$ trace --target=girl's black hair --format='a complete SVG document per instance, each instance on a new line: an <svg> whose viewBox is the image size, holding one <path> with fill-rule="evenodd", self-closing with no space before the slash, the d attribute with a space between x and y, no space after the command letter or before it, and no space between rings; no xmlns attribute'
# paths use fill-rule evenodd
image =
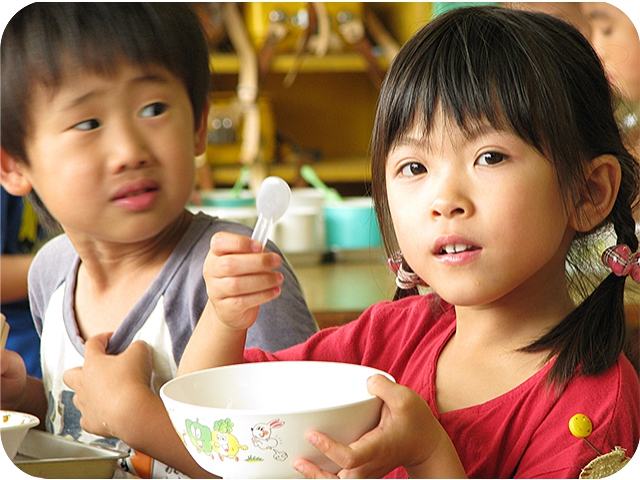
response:
<svg viewBox="0 0 640 480"><path fill-rule="evenodd" d="M554 163L567 211L572 211L585 187L585 166L593 159L604 154L615 155L622 169L621 185L614 207L603 223L589 232L577 233L567 262L578 262L582 245L607 227L613 227L619 243L627 244L634 252L639 248L632 212L638 197L639 166L626 147L614 116L616 101L599 58L587 40L571 25L545 14L488 6L455 9L431 21L405 44L389 68L379 99L372 141L372 192L386 250L389 255L398 249L387 199L385 173L387 155L396 142L414 125L423 125L428 132L436 110L440 109L463 130L471 133L479 123L486 121L496 128L513 132ZM548 350L557 358L549 376L549 381L561 386L579 370L584 375L598 375L614 364L624 346L626 325L623 299L625 279L611 274L572 312L554 328L523 350L531 352ZM403 295L418 293L415 289Z"/></svg>
<svg viewBox="0 0 640 480"><path fill-rule="evenodd" d="M159 65L166 68L185 84L192 106L196 126L206 106L210 78L208 48L198 16L184 3L99 3L91 2L69 3L42 3L29 4L14 15L3 32L1 44L1 134L2 148L21 162L29 163L25 146L31 128L30 107L31 94L36 86L43 85L55 89L60 85L69 69L85 70L105 74L114 73L123 61L136 65ZM36 195L30 194L30 198L47 224L46 211Z"/></svg>

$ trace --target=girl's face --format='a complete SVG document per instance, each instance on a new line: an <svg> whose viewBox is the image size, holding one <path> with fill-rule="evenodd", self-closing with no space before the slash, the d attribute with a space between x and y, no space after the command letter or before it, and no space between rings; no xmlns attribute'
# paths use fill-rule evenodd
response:
<svg viewBox="0 0 640 480"><path fill-rule="evenodd" d="M574 232L570 227L553 164L513 133L496 130L486 122L469 137L452 122L446 122L442 115L436 115L429 135L425 137L419 127L408 132L388 154L386 169L386 184L389 206L398 243L410 267L445 300L459 306L479 306L505 299L517 291L538 298L550 294L552 298L559 292L549 291L564 284L564 261Z"/></svg>
<svg viewBox="0 0 640 480"><path fill-rule="evenodd" d="M113 75L105 76L83 71L70 72L55 93L43 87L36 89L31 108L31 133L27 139L28 167L24 167L24 174L49 210L71 236L101 239L108 242L127 243L143 241L157 235L178 218L188 200L193 187L195 171L194 156L202 152L205 146L206 124L196 130L190 101L184 84L167 70L156 66L142 68L124 64Z"/></svg>

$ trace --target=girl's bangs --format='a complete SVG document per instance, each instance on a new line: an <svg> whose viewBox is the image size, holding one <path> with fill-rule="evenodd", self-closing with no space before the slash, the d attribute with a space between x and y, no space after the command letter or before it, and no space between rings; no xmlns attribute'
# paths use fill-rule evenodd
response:
<svg viewBox="0 0 640 480"><path fill-rule="evenodd" d="M470 54L470 46L461 42L458 37L451 36L448 43L428 46L429 50L420 55L422 61L411 64L401 75L413 81L395 90L400 92L394 115L397 115L397 124L388 126L397 128L393 134L394 140L412 127L422 125L428 134L435 115L442 115L467 134L472 135L480 126L488 124L498 130L512 131L536 148L541 149L540 135L535 127L536 123L535 114L529 107L540 103L534 97L537 91L527 88L513 89L513 85L528 86L526 67L513 59L507 51L486 47Z"/></svg>

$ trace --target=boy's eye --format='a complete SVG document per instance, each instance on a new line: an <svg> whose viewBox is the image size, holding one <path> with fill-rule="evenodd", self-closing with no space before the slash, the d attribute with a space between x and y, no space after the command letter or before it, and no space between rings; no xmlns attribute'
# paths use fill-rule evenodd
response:
<svg viewBox="0 0 640 480"><path fill-rule="evenodd" d="M414 176L422 174L427 172L425 166L420 163L416 162L412 162L402 167L401 171L402 175L407 176Z"/></svg>
<svg viewBox="0 0 640 480"><path fill-rule="evenodd" d="M143 108L140 115L146 118L157 116L163 114L167 109L167 105L161 102L157 102L147 106Z"/></svg>
<svg viewBox="0 0 640 480"><path fill-rule="evenodd" d="M481 155L476 162L478 165L489 166L498 164L504 161L507 157L503 154L495 152L490 152Z"/></svg>
<svg viewBox="0 0 640 480"><path fill-rule="evenodd" d="M90 119L79 123L74 126L73 128L77 130L85 131L89 131L100 127L100 124L98 120L94 119Z"/></svg>

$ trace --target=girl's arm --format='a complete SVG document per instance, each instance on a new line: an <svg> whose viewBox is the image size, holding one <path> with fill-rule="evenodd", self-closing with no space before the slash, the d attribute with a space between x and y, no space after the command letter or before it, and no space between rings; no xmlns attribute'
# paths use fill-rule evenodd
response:
<svg viewBox="0 0 640 480"><path fill-rule="evenodd" d="M247 330L256 320L260 305L278 297L281 292L280 286L283 280L282 273L273 270L281 265L282 259L277 253L263 251L260 243L245 236L221 231L212 237L210 249L204 264L203 272L209 300L182 356L178 371L178 375L217 366L242 363Z"/></svg>
<svg viewBox="0 0 640 480"><path fill-rule="evenodd" d="M364 435L360 439L348 446L337 443L329 437L318 432L310 432L307 438L324 454L344 469L338 475L343 478L381 478L399 466L406 468L409 478L466 478L466 473L460 461L452 442L423 399L409 388L393 383L381 374L369 378L368 387L370 393L384 400L380 421L377 427ZM308 478L327 478L328 473L321 470L314 464L305 460L297 459L292 466Z"/></svg>

